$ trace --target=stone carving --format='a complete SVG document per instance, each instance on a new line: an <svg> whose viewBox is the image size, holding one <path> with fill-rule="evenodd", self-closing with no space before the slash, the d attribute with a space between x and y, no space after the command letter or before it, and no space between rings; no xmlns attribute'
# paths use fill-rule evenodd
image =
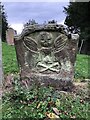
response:
<svg viewBox="0 0 90 120"><path fill-rule="evenodd" d="M50 85L55 85L59 87L60 87L62 81L62 84L64 81L72 81L74 76L74 66L76 53L77 49L78 39L76 39L68 38L68 36L65 32L63 27L61 25L53 24L48 24L44 26L42 25L30 25L25 28L24 29L21 34L21 35L15 37L15 45L17 56L18 63L20 68L20 73L21 77L28 77L30 80L31 81L37 82L38 80L41 84L42 83ZM67 82L64 84L65 86Z"/></svg>
<svg viewBox="0 0 90 120"><path fill-rule="evenodd" d="M36 39L38 40L32 39L34 38L28 37L28 36L24 38L23 45L24 43L25 49L26 47L28 51L30 51L30 54L34 54L33 56L33 60L37 63L34 66L36 67L35 71L44 72L46 71L47 73L52 71L55 72L60 72L61 65L60 60L59 62L55 56L55 54L60 52L66 45L68 39L67 38L65 35L61 34L54 40L53 35L51 33L47 32L40 32L39 35L36 36ZM29 53L28 53L26 57L28 57L28 55ZM28 61L31 63L32 63L32 61ZM28 59L30 60L29 57Z"/></svg>

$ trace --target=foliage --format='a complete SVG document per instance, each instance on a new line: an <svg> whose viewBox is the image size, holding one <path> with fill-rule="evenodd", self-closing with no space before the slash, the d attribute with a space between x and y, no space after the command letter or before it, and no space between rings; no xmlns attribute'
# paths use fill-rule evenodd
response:
<svg viewBox="0 0 90 120"><path fill-rule="evenodd" d="M83 40L87 40L87 41L89 45L90 37L90 19L89 15L90 17L90 11L89 13L90 9L90 2L69 2L71 3L67 6L69 7L64 7L64 12L65 12L67 16L66 15L65 23L69 28L71 31L71 32L75 31L76 32L81 31L79 32L80 36L80 43L82 39ZM88 46L90 45L87 46L87 51L85 52L90 51ZM89 52L88 54L90 54ZM85 43L86 45L86 42Z"/></svg>
<svg viewBox="0 0 90 120"><path fill-rule="evenodd" d="M1 5L1 1L0 4L0 16L1 20L0 18L0 23L2 30L0 31L2 34L2 41L5 42L6 40L6 30L8 29L8 25L7 18L4 7L4 5Z"/></svg>
<svg viewBox="0 0 90 120"><path fill-rule="evenodd" d="M17 63L15 50L14 46L7 45L7 43L2 42L2 58L3 66L3 70L4 74L13 73L18 72L18 68Z"/></svg>
<svg viewBox="0 0 90 120"><path fill-rule="evenodd" d="M39 24L33 19L31 20L29 20L26 24L25 22L24 27L27 27L29 25Z"/></svg>
<svg viewBox="0 0 90 120"><path fill-rule="evenodd" d="M72 118L81 119L85 119L89 120L88 117L88 105L89 105L88 101L87 101L78 94L78 95L73 94L69 93L66 94L62 92L58 91L53 91L55 90L51 87L46 87L33 85L29 87L25 88L21 87L20 83L20 79L16 78L13 80L13 84L14 88L9 93L3 94L2 101L2 114L4 119L8 119L12 118L13 119L22 118L22 119L26 118L30 119L29 118L33 120L34 119L40 119L44 120L44 118L54 118L52 117L58 118L62 118L67 119Z"/></svg>
<svg viewBox="0 0 90 120"><path fill-rule="evenodd" d="M80 28L82 29L86 27L88 27L89 23L90 23L89 18L88 20L90 5L89 7L90 3L88 2L83 2L85 3L81 2L70 2L69 6L67 7L68 8L64 7L64 12L65 12L67 16L65 22L65 24L69 26L69 27L73 26L77 28L81 27Z"/></svg>
<svg viewBox="0 0 90 120"><path fill-rule="evenodd" d="M57 23L57 21L53 20L49 21L48 22L49 25L50 23L53 24Z"/></svg>

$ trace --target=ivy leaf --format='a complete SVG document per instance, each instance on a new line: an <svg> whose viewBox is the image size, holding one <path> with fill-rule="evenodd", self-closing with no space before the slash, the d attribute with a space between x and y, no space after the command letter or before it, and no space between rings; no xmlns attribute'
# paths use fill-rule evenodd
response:
<svg viewBox="0 0 90 120"><path fill-rule="evenodd" d="M55 103L55 104L58 108L60 105L60 100L58 98Z"/></svg>

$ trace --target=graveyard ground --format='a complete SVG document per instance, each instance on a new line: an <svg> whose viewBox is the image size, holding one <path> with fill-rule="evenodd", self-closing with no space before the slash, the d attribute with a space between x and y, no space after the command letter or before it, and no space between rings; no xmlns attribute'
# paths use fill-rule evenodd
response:
<svg viewBox="0 0 90 120"><path fill-rule="evenodd" d="M46 120L54 118L61 118L70 119L70 118L74 119L89 120L89 110L88 112L89 104L89 79L89 72L88 74L89 69L88 62L90 58L90 56L84 55L79 55L78 53L76 62L75 71L74 86L72 90L73 91L67 92L69 91L60 91L56 90L56 91L51 87L45 88L47 87L38 87L34 85L33 85L29 88L23 89L23 87L20 87L20 81L18 71L19 71L18 68L16 57L15 50L13 46L10 46L5 43L2 43L2 48L3 64L3 68L4 76L2 92L3 93L2 98L2 115L3 119L13 119L22 118L20 119L26 118L28 119L29 118L33 120L34 119L39 119Z"/></svg>

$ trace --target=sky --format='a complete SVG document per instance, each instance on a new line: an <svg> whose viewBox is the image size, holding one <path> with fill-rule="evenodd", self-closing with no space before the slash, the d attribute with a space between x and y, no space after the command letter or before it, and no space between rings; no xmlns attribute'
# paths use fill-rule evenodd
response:
<svg viewBox="0 0 90 120"><path fill-rule="evenodd" d="M40 2L36 0L33 0L33 2L3 2L4 7L7 15L7 19L10 27L15 28L13 29L17 30L17 33L20 34L23 28L23 23L24 25L27 21L28 22L29 19L34 19L37 23L42 24L45 20L47 23L47 21L55 19L53 20L56 20L58 23L63 24L64 24L64 21L66 16L64 12L62 11L64 10L63 7L68 5L69 3L68 1L66 2L67 1L63 2L51 2L49 1L51 0L47 0L50 2L47 2L43 1L45 2ZM38 2L35 2L36 1Z"/></svg>

